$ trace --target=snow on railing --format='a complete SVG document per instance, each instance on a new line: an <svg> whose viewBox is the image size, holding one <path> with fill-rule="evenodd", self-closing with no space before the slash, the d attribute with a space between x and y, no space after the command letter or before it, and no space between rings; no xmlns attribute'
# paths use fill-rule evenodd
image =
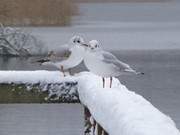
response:
<svg viewBox="0 0 180 135"><path fill-rule="evenodd" d="M108 134L113 135L180 135L180 133L176 127L172 119L161 112L150 103L146 99L139 95L134 92L130 91L116 79L113 77L113 84L112 88L106 88L102 88L102 81L100 77L93 76L87 74L82 77L78 82L78 89L80 101L89 109L92 115L97 122L106 130Z"/></svg>
<svg viewBox="0 0 180 135"><path fill-rule="evenodd" d="M88 72L85 72L77 74L74 77L70 76L64 77L60 72L56 71L0 71L0 88L2 84L25 84L29 90L34 86L33 84L40 85L37 87L47 90L52 88L51 92L59 93L55 96L60 96L64 95L63 91L66 89L67 93L66 94L73 95L73 93L78 94L77 99L79 98L82 104L90 111L90 115L87 117L93 116L90 119L91 126L86 125L90 129L89 132L85 132L85 134L93 134L94 126L94 118L97 124L96 125L96 130L94 134L102 135L102 132L99 132L99 127L103 127L105 134L116 135L180 135L180 133L172 119L161 112L156 108L149 102L141 96L135 93L130 91L116 79L113 78L112 88L108 88L109 86L107 81L106 88L102 88L103 86L101 77L99 77ZM46 84L57 84L55 91L53 85L49 88ZM69 86L68 89L64 87ZM61 83L61 86L57 85Z"/></svg>
<svg viewBox="0 0 180 135"><path fill-rule="evenodd" d="M45 47L44 46L43 42L41 41L33 35L27 32L20 28L4 27L1 23L0 25L0 55L4 55L19 56L26 56L37 55L41 54L42 55L45 53L47 53L47 48Z"/></svg>
<svg viewBox="0 0 180 135"><path fill-rule="evenodd" d="M10 85L12 87L8 87L8 89L13 89L9 91L12 92L28 90L26 91L32 91L36 90L37 93L43 93L47 92L47 93L46 97L43 98L44 102L69 102L79 102L79 100L77 92L77 80L73 77L68 77L64 78L62 73L58 71L46 71L40 70L38 71L0 71L0 89L1 91L1 87L6 88ZM22 88L23 86L23 90ZM1 103L1 99L0 101Z"/></svg>

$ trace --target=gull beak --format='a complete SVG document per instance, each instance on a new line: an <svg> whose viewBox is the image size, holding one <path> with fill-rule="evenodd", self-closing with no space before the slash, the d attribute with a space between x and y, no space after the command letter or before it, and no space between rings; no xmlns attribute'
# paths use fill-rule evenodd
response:
<svg viewBox="0 0 180 135"><path fill-rule="evenodd" d="M85 43L80 44L85 47L89 47L89 45Z"/></svg>

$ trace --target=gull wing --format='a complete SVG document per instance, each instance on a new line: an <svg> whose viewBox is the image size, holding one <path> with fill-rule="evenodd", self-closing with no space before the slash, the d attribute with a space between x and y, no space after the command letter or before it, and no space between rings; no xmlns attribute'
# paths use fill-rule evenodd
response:
<svg viewBox="0 0 180 135"><path fill-rule="evenodd" d="M35 62L43 63L48 62L54 62L52 63L63 61L61 60L66 60L70 55L71 54L71 50L69 46L70 45L65 44L67 45L63 45L55 49L53 49L50 51L49 51L47 56L43 58L36 60Z"/></svg>
<svg viewBox="0 0 180 135"><path fill-rule="evenodd" d="M53 53L53 55L57 57L68 57L71 53L71 49L69 45L67 44L63 45L62 45L57 48L51 50L51 51L50 50L48 54L50 54L50 52L54 52Z"/></svg>
<svg viewBox="0 0 180 135"><path fill-rule="evenodd" d="M134 71L129 65L117 59L112 53L104 51L99 52L102 54L102 59L105 63L112 64L116 66L121 70L127 71L125 70L130 71Z"/></svg>

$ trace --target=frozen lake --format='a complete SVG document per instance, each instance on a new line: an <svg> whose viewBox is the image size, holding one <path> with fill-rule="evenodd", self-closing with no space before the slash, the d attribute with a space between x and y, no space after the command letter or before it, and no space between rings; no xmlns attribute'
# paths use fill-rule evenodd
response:
<svg viewBox="0 0 180 135"><path fill-rule="evenodd" d="M79 104L5 104L0 104L0 135L60 135L79 135L83 134L84 117L83 113L83 109L81 105Z"/></svg>

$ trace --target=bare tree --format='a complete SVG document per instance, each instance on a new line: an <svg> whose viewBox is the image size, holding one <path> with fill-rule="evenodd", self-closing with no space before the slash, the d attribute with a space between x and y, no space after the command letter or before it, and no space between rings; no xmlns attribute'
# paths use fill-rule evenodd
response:
<svg viewBox="0 0 180 135"><path fill-rule="evenodd" d="M2 55L6 55L23 56L27 56L43 54L47 52L46 48L44 46L43 42L38 39L34 36L26 32L21 29L14 28L8 27L4 27L1 23L0 32L0 54Z"/></svg>

